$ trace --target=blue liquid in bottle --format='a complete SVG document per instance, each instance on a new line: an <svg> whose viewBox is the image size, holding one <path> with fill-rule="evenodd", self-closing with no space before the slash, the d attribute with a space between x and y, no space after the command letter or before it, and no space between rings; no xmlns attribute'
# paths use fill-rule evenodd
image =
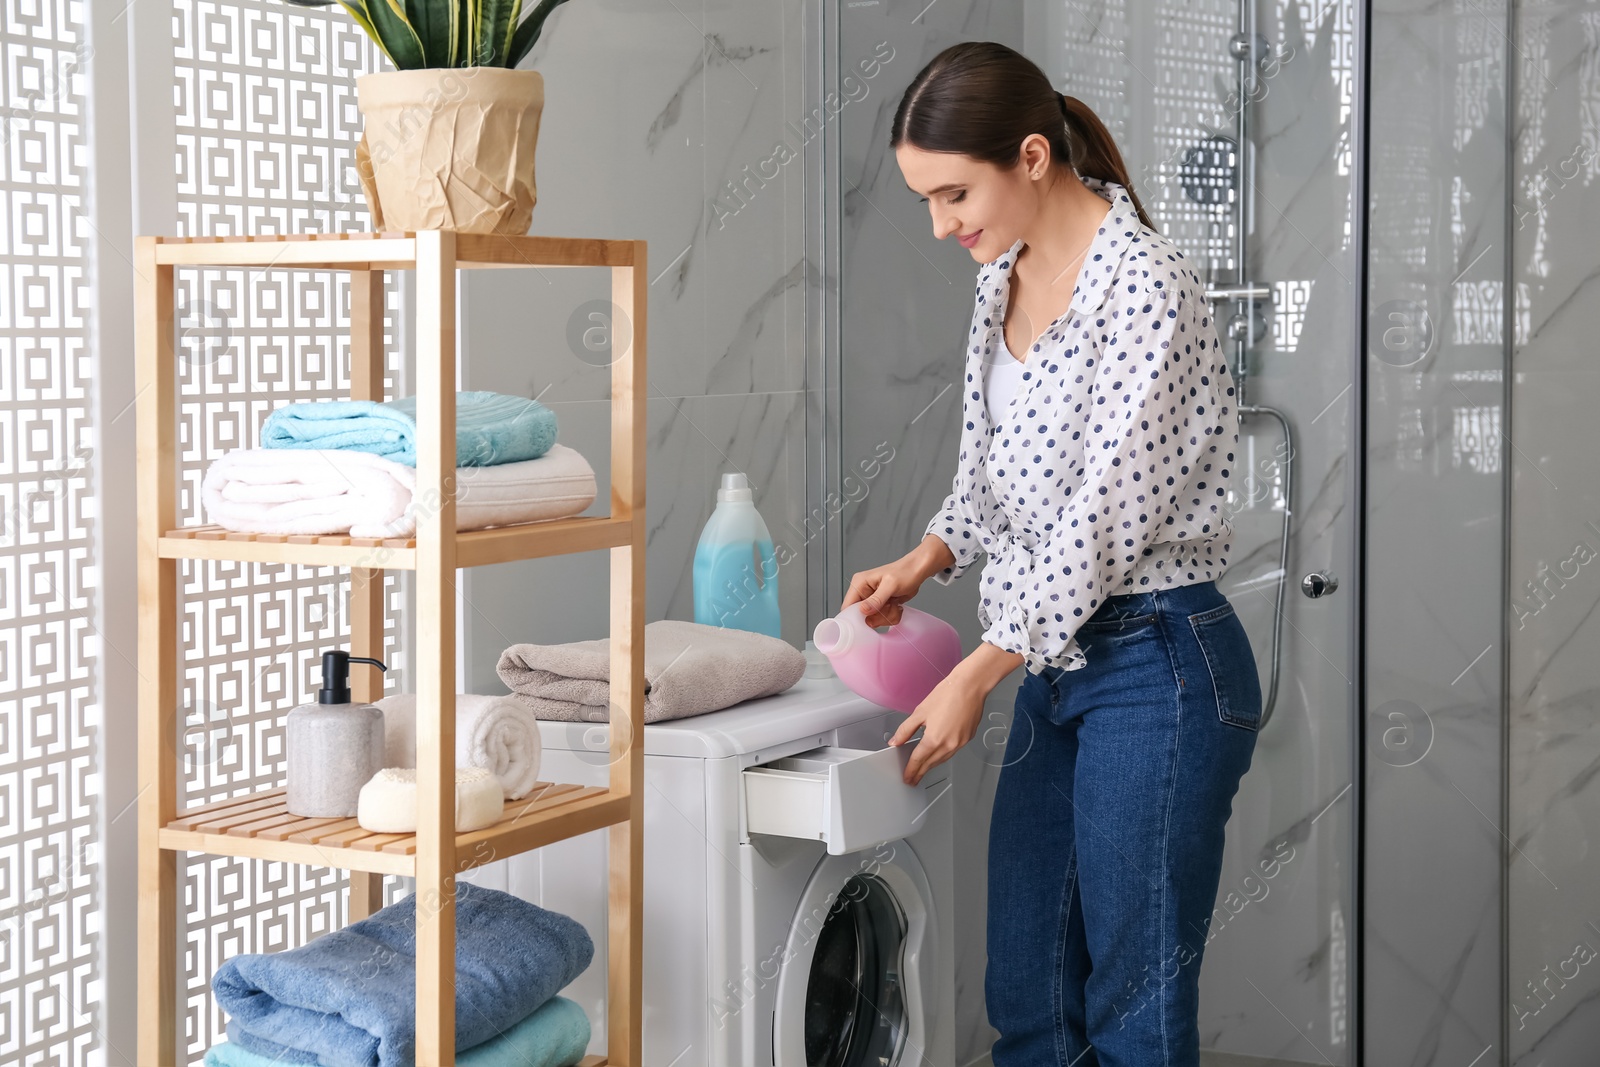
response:
<svg viewBox="0 0 1600 1067"><path fill-rule="evenodd" d="M756 508L744 473L723 473L717 496L718 502L699 539L693 563L693 590L695 622L707 625L741 629L781 638L781 619L778 600L778 565L770 533Z"/></svg>

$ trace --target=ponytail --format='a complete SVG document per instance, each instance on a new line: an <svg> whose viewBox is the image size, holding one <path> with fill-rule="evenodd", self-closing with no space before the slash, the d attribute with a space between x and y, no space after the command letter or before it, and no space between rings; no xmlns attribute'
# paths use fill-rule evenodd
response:
<svg viewBox="0 0 1600 1067"><path fill-rule="evenodd" d="M1156 229L1146 213L1133 189L1125 164L1112 136L1095 112L1077 98L1056 92L1059 106L1071 135L1070 141L1073 151L1069 161L1078 174L1115 182L1125 188L1142 222L1152 230Z"/></svg>

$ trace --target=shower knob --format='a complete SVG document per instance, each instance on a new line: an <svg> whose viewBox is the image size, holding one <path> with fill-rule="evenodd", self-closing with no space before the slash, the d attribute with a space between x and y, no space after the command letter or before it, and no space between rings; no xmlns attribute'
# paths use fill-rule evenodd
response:
<svg viewBox="0 0 1600 1067"><path fill-rule="evenodd" d="M1231 57L1237 60L1253 60L1257 66L1262 65L1267 61L1271 44L1263 34L1257 33L1252 36L1243 31L1239 31L1230 38L1228 45L1228 51Z"/></svg>
<svg viewBox="0 0 1600 1067"><path fill-rule="evenodd" d="M1310 598L1319 598L1335 591L1339 585L1335 576L1319 572L1311 572L1303 577L1301 585L1304 595Z"/></svg>

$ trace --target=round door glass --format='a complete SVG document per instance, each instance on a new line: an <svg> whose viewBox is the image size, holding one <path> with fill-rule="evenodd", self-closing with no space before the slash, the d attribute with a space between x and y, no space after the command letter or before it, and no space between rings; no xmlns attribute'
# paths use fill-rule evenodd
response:
<svg viewBox="0 0 1600 1067"><path fill-rule="evenodd" d="M855 875L845 884L820 930L810 971L805 1000L804 1038L807 1067L887 1067L899 1063L907 1028L901 967L906 931L905 916L887 883L873 875Z"/></svg>

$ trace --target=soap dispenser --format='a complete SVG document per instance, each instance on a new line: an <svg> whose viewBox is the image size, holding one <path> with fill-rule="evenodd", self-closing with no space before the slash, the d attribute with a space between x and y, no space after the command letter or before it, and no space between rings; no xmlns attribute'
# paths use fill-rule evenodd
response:
<svg viewBox="0 0 1600 1067"><path fill-rule="evenodd" d="M746 475L737 471L722 474L716 507L702 531L696 549L693 566L694 621L701 624L745 630L782 638L778 597L778 564L769 530L755 506Z"/></svg>
<svg viewBox="0 0 1600 1067"><path fill-rule="evenodd" d="M368 663L386 671L385 665L376 659L352 656L343 650L329 650L322 655L322 684L315 703L298 706L287 715L286 731L287 809L291 815L310 818L356 817L361 788L383 767L385 743L383 710L372 704L352 704L348 680L349 663Z"/></svg>

